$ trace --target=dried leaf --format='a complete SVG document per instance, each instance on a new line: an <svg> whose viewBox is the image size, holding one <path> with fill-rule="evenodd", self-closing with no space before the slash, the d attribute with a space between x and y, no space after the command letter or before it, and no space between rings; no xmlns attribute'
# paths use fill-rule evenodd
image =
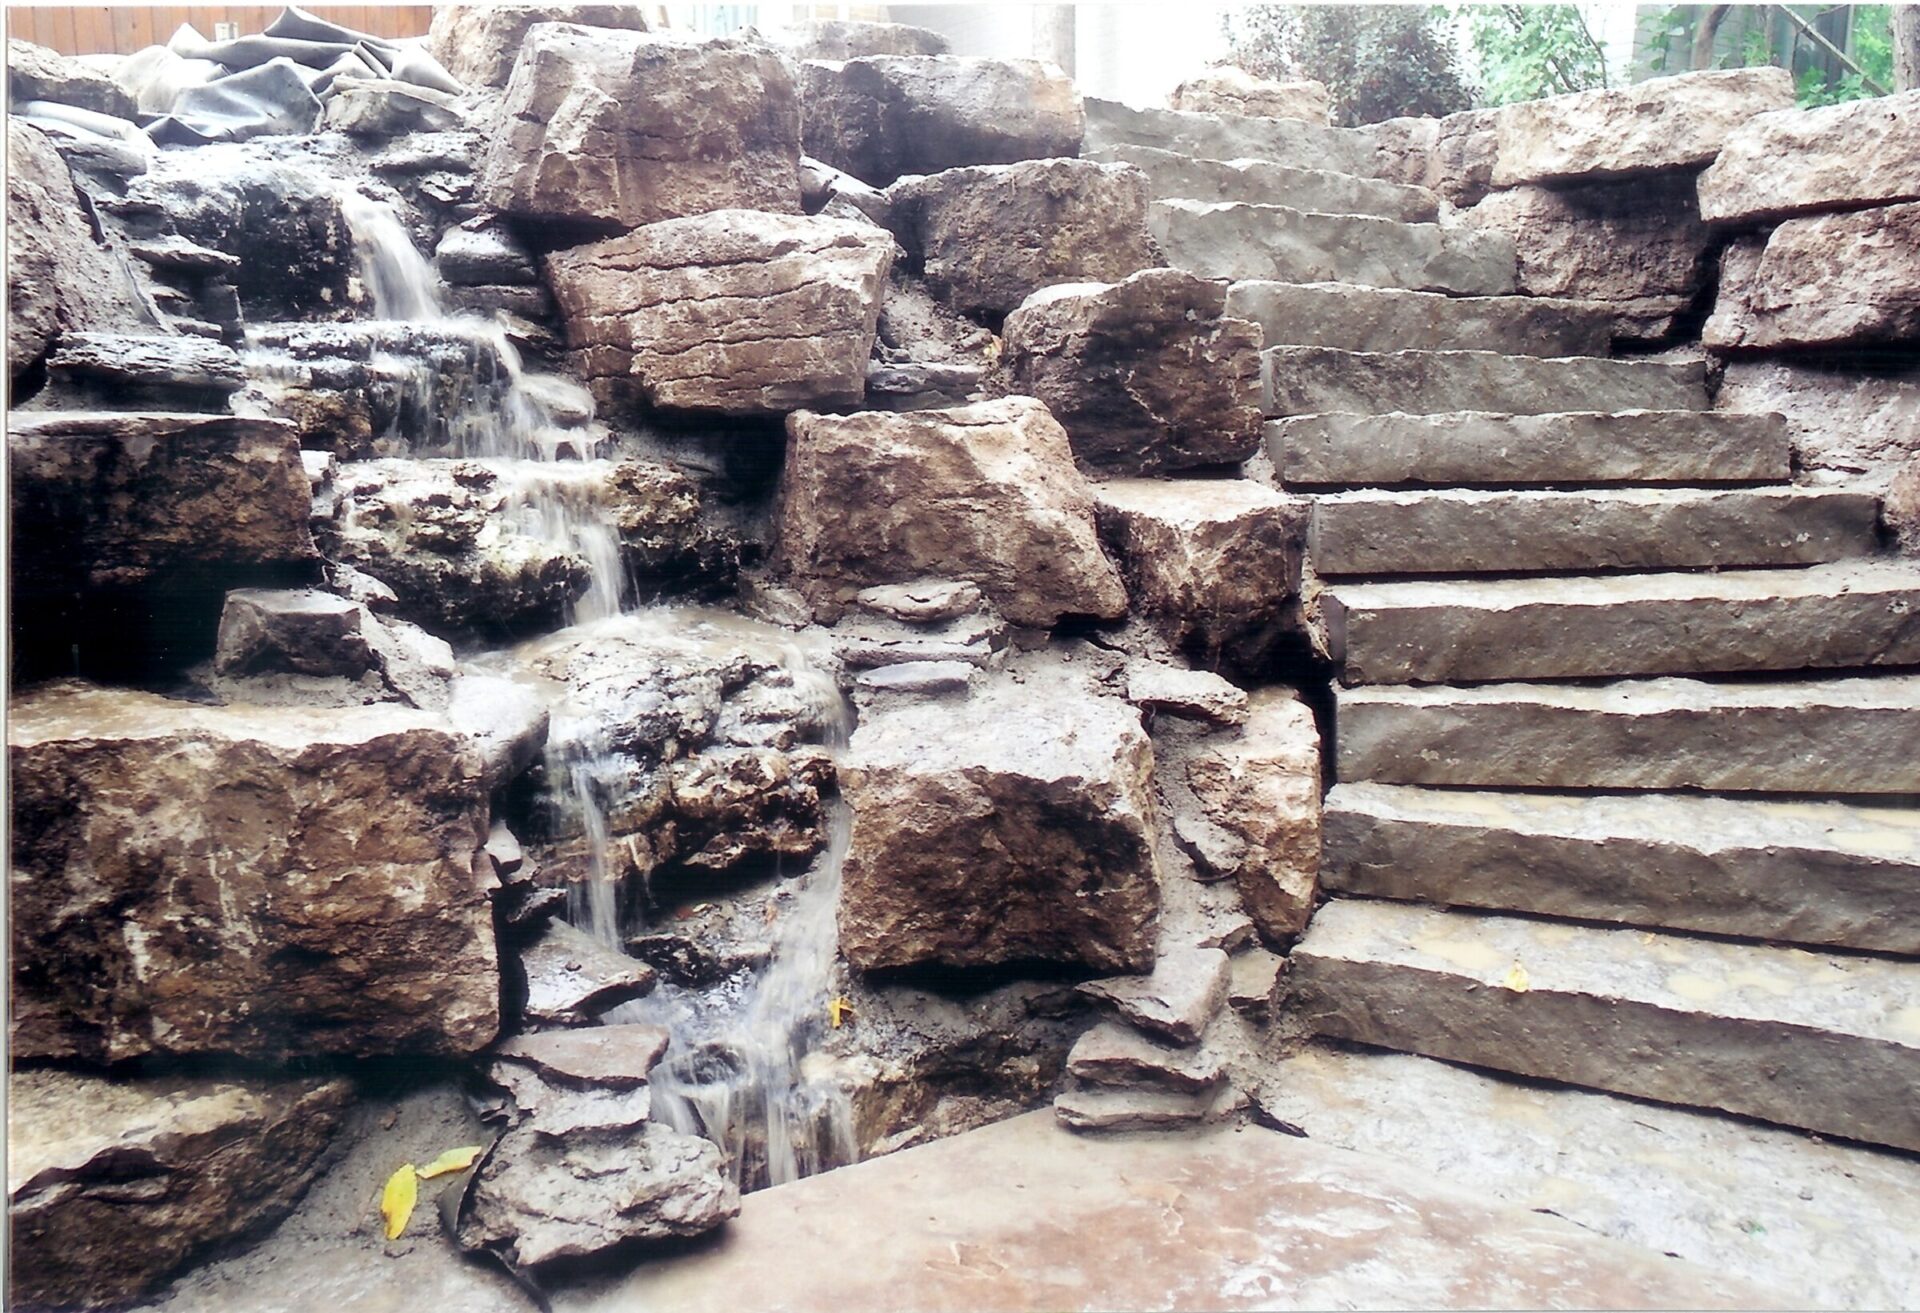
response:
<svg viewBox="0 0 1920 1313"><path fill-rule="evenodd" d="M1521 963L1515 961L1503 981L1503 986L1510 991L1517 993L1524 993L1529 991L1531 987L1529 975Z"/></svg>
<svg viewBox="0 0 1920 1313"><path fill-rule="evenodd" d="M856 1014L849 1000L844 997L835 997L828 1002L827 1009L830 1026L834 1029L839 1029Z"/></svg>
<svg viewBox="0 0 1920 1313"><path fill-rule="evenodd" d="M424 1167L418 1169L418 1179L426 1180L447 1174L463 1171L469 1168L484 1150L483 1145L470 1145L449 1150L441 1154Z"/></svg>
<svg viewBox="0 0 1920 1313"><path fill-rule="evenodd" d="M405 1231L417 1201L417 1168L409 1162L397 1170L388 1178L381 1196L381 1212L386 1224L385 1234L388 1240L395 1240Z"/></svg>

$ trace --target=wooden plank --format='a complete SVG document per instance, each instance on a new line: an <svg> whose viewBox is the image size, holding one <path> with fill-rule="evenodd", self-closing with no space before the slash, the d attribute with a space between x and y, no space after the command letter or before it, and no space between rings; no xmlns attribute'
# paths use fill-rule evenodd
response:
<svg viewBox="0 0 1920 1313"><path fill-rule="evenodd" d="M114 51L110 12L105 5L76 6L74 10L76 29L76 53L87 54L110 53Z"/></svg>
<svg viewBox="0 0 1920 1313"><path fill-rule="evenodd" d="M116 53L130 53L152 42L139 40L138 21L143 10L127 5L116 5L109 8L111 48Z"/></svg>

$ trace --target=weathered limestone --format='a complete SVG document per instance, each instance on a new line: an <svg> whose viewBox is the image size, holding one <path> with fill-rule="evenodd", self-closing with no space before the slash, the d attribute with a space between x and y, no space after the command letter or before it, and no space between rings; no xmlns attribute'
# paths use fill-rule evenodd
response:
<svg viewBox="0 0 1920 1313"><path fill-rule="evenodd" d="M1709 223L1750 224L1802 214L1920 200L1920 90L1804 110L1786 109L1755 116L1730 132L1717 158L1698 178L1700 212Z"/></svg>
<svg viewBox="0 0 1920 1313"><path fill-rule="evenodd" d="M1443 487L1548 484L1702 484L1789 481L1794 453L1786 420L1777 415L1698 412L1628 411L1519 415L1467 412L1428 415L1327 413L1269 421L1266 427L1267 447L1284 485L1306 487L1421 485Z"/></svg>
<svg viewBox="0 0 1920 1313"><path fill-rule="evenodd" d="M1011 391L1040 399L1067 431L1078 461L1101 470L1132 475L1245 461L1260 442L1260 331L1255 324L1225 316L1226 287L1174 270L1153 268L1112 284L1060 284L1033 294L1008 317L1004 329L1006 371Z"/></svg>
<svg viewBox="0 0 1920 1313"><path fill-rule="evenodd" d="M1569 411L1706 410L1706 364L1575 357L1550 359L1482 351L1438 351L1352 352L1327 348L1280 346L1264 352L1269 392L1267 414L1277 417L1335 411L1366 414L1483 411L1517 414L1549 414Z"/></svg>
<svg viewBox="0 0 1920 1313"><path fill-rule="evenodd" d="M86 332L63 334L46 360L51 393L87 409L168 412L226 412L229 398L245 384L247 374L237 353L224 343L196 336Z"/></svg>
<svg viewBox="0 0 1920 1313"><path fill-rule="evenodd" d="M485 190L492 208L531 220L623 229L715 210L799 211L800 108L791 75L775 50L756 40L712 39L542 23L530 28L504 96L502 126L492 137L485 167Z"/></svg>
<svg viewBox="0 0 1920 1313"><path fill-rule="evenodd" d="M611 399L621 399L628 384L657 409L740 415L782 413L807 405L848 405L860 402L894 246L884 230L845 219L724 210L651 225L616 238L557 253L546 260L548 273L582 371Z"/></svg>
<svg viewBox="0 0 1920 1313"><path fill-rule="evenodd" d="M463 127L466 121L458 106L458 98L443 91L396 79L377 79L340 76L331 84L321 124L323 128L371 138L393 137L412 132L444 131Z"/></svg>
<svg viewBox="0 0 1920 1313"><path fill-rule="evenodd" d="M1169 1130L1225 1120L1244 1107L1245 1097L1230 1086L1198 1094L1137 1090L1078 1089L1064 1091L1055 1097L1053 1108L1061 1124L1075 1131L1144 1132Z"/></svg>
<svg viewBox="0 0 1920 1313"><path fill-rule="evenodd" d="M1920 952L1920 818L1904 809L1679 795L1578 796L1436 790L1380 784L1342 784L1327 797L1322 882L1340 893L1905 954Z"/></svg>
<svg viewBox="0 0 1920 1313"><path fill-rule="evenodd" d="M1067 434L1037 400L1016 397L951 409L896 415L871 412L842 417L799 412L787 422L790 444L779 521L779 552L797 585L817 607L844 607L860 589L937 575L975 582L1000 613L1017 623L1047 627L1069 614L1114 618L1126 609L1126 596L1118 573L1100 550L1094 527L1092 491L1073 465Z"/></svg>
<svg viewBox="0 0 1920 1313"><path fill-rule="evenodd" d="M1840 958L1780 948L1448 912L1384 902L1337 900L1324 908L1290 960L1292 1002L1305 1022L1320 1034L1674 1103L1711 1106L1807 1129L1911 1149L1920 1146L1920 1112L1910 1094L1920 1076L1920 1053L1909 1018L1920 997L1916 976L1906 964L1852 956ZM1528 987L1515 989L1516 966Z"/></svg>
<svg viewBox="0 0 1920 1313"><path fill-rule="evenodd" d="M1085 120L1075 86L1057 67L1037 61L948 56L877 55L840 62L811 62L800 65L800 81L806 108L804 129L806 153L871 185L883 187L908 174L931 174L954 168L1079 155Z"/></svg>
<svg viewBox="0 0 1920 1313"><path fill-rule="evenodd" d="M1137 661L1128 666L1126 696L1129 701L1151 712L1160 712L1222 725L1238 725L1246 722L1249 712L1248 694L1220 676L1204 670L1190 670L1157 662Z"/></svg>
<svg viewBox="0 0 1920 1313"><path fill-rule="evenodd" d="M1555 570L1675 569L1810 564L1872 554L1877 548L1877 500L1870 492L1769 486L1751 489L1627 488L1578 491L1433 490L1340 492L1314 500L1307 549L1318 573L1329 575L1460 574Z"/></svg>
<svg viewBox="0 0 1920 1313"><path fill-rule="evenodd" d="M8 1079L10 1274L11 1298L39 1308L117 1306L151 1292L190 1256L271 1224L290 1210L312 1180L353 1092L347 1080L292 1079L271 1082L184 1078L114 1079L60 1070L14 1070Z"/></svg>
<svg viewBox="0 0 1920 1313"><path fill-rule="evenodd" d="M1186 79L1169 95L1168 108L1179 111L1300 120L1322 124L1329 123L1333 109L1326 85L1308 80L1281 82L1253 76L1239 67L1228 65L1209 69L1205 73Z"/></svg>
<svg viewBox="0 0 1920 1313"><path fill-rule="evenodd" d="M1162 200L1153 202L1147 222L1168 263L1205 277L1306 283L1338 280L1362 285L1474 295L1504 295L1515 290L1512 241L1503 234L1428 224L1411 224L1365 215L1317 214L1278 205Z"/></svg>
<svg viewBox="0 0 1920 1313"><path fill-rule="evenodd" d="M1089 155L1122 146L1142 146L1194 157L1217 160L1256 159L1294 168L1324 170L1374 178L1374 143L1365 132L1288 119L1270 119L1134 107L1089 96L1085 100L1085 148Z"/></svg>
<svg viewBox="0 0 1920 1313"><path fill-rule="evenodd" d="M1209 202L1235 201L1286 206L1316 213L1372 215L1403 222L1431 222L1438 217L1439 197L1423 188L1320 169L1297 168L1257 159L1212 160L1146 146L1118 145L1099 150L1093 159L1132 165L1147 175L1151 199L1184 199Z"/></svg>
<svg viewBox="0 0 1920 1313"><path fill-rule="evenodd" d="M1361 126L1374 149L1371 169L1377 176L1439 192L1458 207L1475 205L1491 191L1493 170L1498 153L1497 126L1502 112L1498 107L1462 111L1439 118L1401 117Z"/></svg>
<svg viewBox="0 0 1920 1313"><path fill-rule="evenodd" d="M1761 249L1756 241L1736 244L1723 257L1720 296L1701 336L1707 346L1721 350L1748 351L1902 343L1920 340L1920 299L1913 290L1920 285L1920 202L1788 220L1776 227Z"/></svg>
<svg viewBox="0 0 1920 1313"><path fill-rule="evenodd" d="M1816 479L1884 486L1903 462L1920 455L1920 434L1911 418L1920 411L1920 368L1910 365L1870 370L1851 364L1758 358L1731 360L1726 367L1715 404L1722 412L1752 414L1775 413L1785 415L1797 465Z"/></svg>
<svg viewBox="0 0 1920 1313"><path fill-rule="evenodd" d="M644 7L628 3L449 3L435 6L428 37L428 49L453 77L470 87L500 89L507 87L516 59L536 23L563 23L591 28L644 31L648 28Z"/></svg>
<svg viewBox="0 0 1920 1313"><path fill-rule="evenodd" d="M1112 1007L1126 1022L1169 1043L1195 1045L1225 1003L1229 970L1228 954L1216 948L1184 947L1161 951L1148 975L1089 982L1077 987L1079 992Z"/></svg>
<svg viewBox="0 0 1920 1313"><path fill-rule="evenodd" d="M1901 550L1911 555L1920 555L1920 456L1910 460L1891 483L1883 503L1883 517Z"/></svg>
<svg viewBox="0 0 1920 1313"><path fill-rule="evenodd" d="M1231 283L1227 296L1227 313L1261 324L1267 346L1298 345L1375 352L1406 350L1477 350L1546 357L1607 355L1610 347L1615 315L1608 308L1586 302L1543 297L1463 296L1335 283L1296 283L1248 280Z"/></svg>
<svg viewBox="0 0 1920 1313"><path fill-rule="evenodd" d="M492 1052L499 1058L530 1067L544 1077L565 1083L616 1088L630 1088L647 1083L648 1075L669 1047L669 1033L662 1027L629 1023L517 1036L501 1043Z"/></svg>
<svg viewBox="0 0 1920 1313"><path fill-rule="evenodd" d="M880 55L899 56L934 56L948 53L950 43L947 37L935 31L902 23L838 20L811 20L779 33L781 44L791 51L794 58L808 60L842 61Z"/></svg>
<svg viewBox="0 0 1920 1313"><path fill-rule="evenodd" d="M1141 1087L1175 1093L1204 1093L1217 1087L1227 1076L1220 1054L1207 1051L1169 1048L1114 1022L1101 1022L1077 1039L1068 1057L1068 1073L1076 1079L1094 1085Z"/></svg>
<svg viewBox="0 0 1920 1313"><path fill-rule="evenodd" d="M1341 678L1349 685L1920 665L1920 570L1887 562L1860 560L1796 570L1729 571L1711 574L1656 574L1566 579L1527 579L1338 585L1321 598L1331 649L1344 663Z"/></svg>
<svg viewBox="0 0 1920 1313"><path fill-rule="evenodd" d="M451 646L404 621L377 618L367 602L315 589L241 589L228 593L221 615L209 688L224 701L278 705L347 706L391 700L430 711L449 707L456 668Z"/></svg>
<svg viewBox="0 0 1920 1313"><path fill-rule="evenodd" d="M1841 794L1901 794L1920 788L1920 760L1908 747L1920 731L1920 676L1896 675L1816 682L1715 684L1679 679L1624 681L1600 687L1517 684L1432 688L1390 687L1339 690L1336 775L1341 781L1555 788L1684 789Z"/></svg>
<svg viewBox="0 0 1920 1313"><path fill-rule="evenodd" d="M1160 877L1150 832L1152 749L1132 706L1074 689L999 681L983 687L964 701L899 705L862 721L839 773L854 819L839 906L840 950L860 970L938 963L959 967L1042 960L1075 963L1103 970L1143 970L1153 964Z"/></svg>
<svg viewBox="0 0 1920 1313"><path fill-rule="evenodd" d="M121 119L133 119L137 113L132 98L106 73L50 48L11 37L6 42L9 105L16 106L32 102L51 102Z"/></svg>
<svg viewBox="0 0 1920 1313"><path fill-rule="evenodd" d="M1132 167L1072 159L1045 159L1012 164L953 169L926 177L906 178L886 191L894 228L931 291L962 313L1006 313L1044 285L1066 282L1113 282L1160 263L1147 233L1147 197L1144 177Z"/></svg>
<svg viewBox="0 0 1920 1313"><path fill-rule="evenodd" d="M1620 177L1703 166L1712 161L1735 128L1761 113L1793 106L1792 77L1782 68L1759 67L1677 75L1619 88L1562 95L1501 107L1497 119L1498 154L1491 179L1496 187L1565 179Z"/></svg>
<svg viewBox="0 0 1920 1313"><path fill-rule="evenodd" d="M656 985L656 973L651 966L626 956L557 918L542 927L537 937L515 954L525 995L519 1001L522 1022L531 1027L589 1027L599 1015L619 1005L647 995Z"/></svg>

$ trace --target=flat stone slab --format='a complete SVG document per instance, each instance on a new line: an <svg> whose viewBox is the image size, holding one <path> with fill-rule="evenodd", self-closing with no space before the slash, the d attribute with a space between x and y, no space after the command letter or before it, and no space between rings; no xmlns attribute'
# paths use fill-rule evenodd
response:
<svg viewBox="0 0 1920 1313"><path fill-rule="evenodd" d="M1129 1023L1170 1043L1182 1045L1198 1044L1206 1027L1223 1006L1228 986L1229 958L1219 948L1180 948L1161 952L1150 975L1087 982L1078 987L1080 993L1111 1006Z"/></svg>
<svg viewBox="0 0 1920 1313"><path fill-rule="evenodd" d="M1147 225L1169 264L1207 278L1264 279L1292 282L1342 281L1360 285L1476 295L1502 295L1515 291L1514 244L1505 234L1366 216L1316 213L1280 205L1159 200L1150 205Z"/></svg>
<svg viewBox="0 0 1920 1313"><path fill-rule="evenodd" d="M1324 805L1321 881L1338 893L1696 931L1777 941L1920 955L1920 811L1896 807L1679 795L1564 795L1447 790L1355 782L1334 787Z"/></svg>
<svg viewBox="0 0 1920 1313"><path fill-rule="evenodd" d="M1104 1021L1081 1036L1068 1055L1068 1073L1076 1079L1093 1085L1155 1088L1177 1093L1198 1094L1211 1090L1225 1078L1226 1071L1221 1055L1206 1048L1182 1049L1164 1046L1123 1025Z"/></svg>
<svg viewBox="0 0 1920 1313"><path fill-rule="evenodd" d="M1712 1107L1811 1130L1913 1150L1920 1141L1920 963L1826 954L1657 933L1454 912L1392 902L1338 898L1323 907L1289 961L1294 1014L1318 1034L1689 1106Z"/></svg>
<svg viewBox="0 0 1920 1313"><path fill-rule="evenodd" d="M1144 146L1187 156L1218 160L1256 159L1299 169L1330 171L1364 177L1373 175L1376 150L1372 137L1363 131L1323 126L1300 120L1259 118L1130 106L1089 96L1084 101L1086 121L1082 153L1096 158L1101 152L1124 146Z"/></svg>
<svg viewBox="0 0 1920 1313"><path fill-rule="evenodd" d="M1907 203L1845 213L1790 218L1772 230L1762 245L1757 237L1736 242L1723 253L1719 289L1713 313L1702 328L1702 342L1711 349L1729 352L1776 351L1866 345L1907 345L1920 340L1920 307L1913 289L1920 284L1920 203Z"/></svg>
<svg viewBox="0 0 1920 1313"><path fill-rule="evenodd" d="M1486 351L1431 351L1359 352L1313 347L1279 346L1263 352L1267 386L1267 415L1275 417L1327 412L1430 414L1461 411L1544 414L1574 411L1707 410L1705 362L1676 363L1582 357L1543 358Z"/></svg>
<svg viewBox="0 0 1920 1313"><path fill-rule="evenodd" d="M1896 561L1862 560L1783 570L1337 585L1322 596L1330 650L1345 663L1340 679L1354 685L1920 665L1920 567Z"/></svg>
<svg viewBox="0 0 1920 1313"><path fill-rule="evenodd" d="M1322 169L1300 168L1258 159L1214 160L1147 146L1117 145L1100 150L1094 157L1104 162L1132 164L1147 175L1152 199L1185 199L1206 202L1244 202L1279 205L1325 214L1369 215L1406 222L1433 222L1439 215L1439 195L1425 188Z"/></svg>
<svg viewBox="0 0 1920 1313"><path fill-rule="evenodd" d="M1268 451L1285 486L1313 488L1351 486L1508 487L1538 484L1704 484L1789 481L1792 469L1792 444L1787 422L1780 415L1638 410L1527 415L1463 412L1426 415L1329 413L1272 420L1265 426Z"/></svg>
<svg viewBox="0 0 1920 1313"><path fill-rule="evenodd" d="M1771 486L1752 489L1636 488L1571 491L1436 490L1340 492L1315 499L1308 534L1308 557L1321 575L1468 574L1555 570L1664 569L1809 564L1871 554L1878 549L1878 497L1868 492Z"/></svg>
<svg viewBox="0 0 1920 1313"><path fill-rule="evenodd" d="M1920 675L1803 682L1717 684L1681 679L1633 680L1598 687L1507 683L1466 688L1393 686L1337 690L1336 777L1343 781L1551 788L1675 789L1842 794L1903 794L1920 790Z"/></svg>
<svg viewBox="0 0 1920 1313"><path fill-rule="evenodd" d="M1350 351L1449 350L1489 350L1528 356L1606 356L1610 348L1615 316L1612 310L1591 302L1544 297L1466 296L1337 282L1298 283L1246 279L1232 284L1228 292L1228 314L1262 324L1268 346L1291 345L1327 347Z"/></svg>
<svg viewBox="0 0 1920 1313"><path fill-rule="evenodd" d="M1055 1097L1054 1110L1062 1125L1077 1131L1128 1133L1164 1131L1224 1120L1245 1105L1244 1095L1229 1086L1210 1094L1189 1094L1117 1089L1081 1089L1065 1091Z"/></svg>
<svg viewBox="0 0 1920 1313"><path fill-rule="evenodd" d="M1751 117L1730 132L1717 158L1698 178L1698 193L1702 217L1712 223L1755 223L1802 214L1920 200L1920 90L1810 109L1783 109Z"/></svg>

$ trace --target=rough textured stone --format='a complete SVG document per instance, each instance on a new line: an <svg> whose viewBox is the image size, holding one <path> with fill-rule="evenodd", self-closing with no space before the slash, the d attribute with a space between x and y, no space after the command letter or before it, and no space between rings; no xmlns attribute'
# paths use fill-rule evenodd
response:
<svg viewBox="0 0 1920 1313"><path fill-rule="evenodd" d="M735 208L798 212L800 108L790 73L774 49L755 40L711 39L540 23L530 29L505 93L502 127L493 135L485 167L485 190L493 209L533 220L625 229L677 217Z"/></svg>
<svg viewBox="0 0 1920 1313"><path fill-rule="evenodd" d="M1207 671L1185 669L1156 662L1140 661L1128 667L1127 696L1129 701L1150 711L1159 711L1226 725L1243 724L1248 717L1248 694L1220 676Z"/></svg>
<svg viewBox="0 0 1920 1313"><path fill-rule="evenodd" d="M800 67L807 153L871 185L883 187L908 174L930 174L959 167L1079 155L1084 123L1080 99L1071 81L1056 67L1036 61L947 56L876 55L840 62L808 62Z"/></svg>
<svg viewBox="0 0 1920 1313"><path fill-rule="evenodd" d="M1080 993L1112 1007L1125 1021L1170 1043L1189 1046L1199 1042L1208 1025L1224 1006L1229 968L1227 954L1216 948L1181 947L1163 950L1153 962L1151 974L1089 982L1077 987Z"/></svg>
<svg viewBox="0 0 1920 1313"><path fill-rule="evenodd" d="M1260 331L1256 325L1224 315L1226 288L1175 270L1159 269L1140 272L1116 284L1062 284L1034 294L1007 318L1005 368L1011 391L1040 399L1067 430L1078 461L1108 472L1135 474L1244 461L1257 449L1260 435Z"/></svg>
<svg viewBox="0 0 1920 1313"><path fill-rule="evenodd" d="M13 106L28 102L52 102L122 119L133 119L137 113L132 98L107 74L81 61L62 55L50 48L11 37L7 41L8 98Z"/></svg>
<svg viewBox="0 0 1920 1313"><path fill-rule="evenodd" d="M1920 555L1920 457L1909 461L1892 482L1883 503L1883 513L1887 526L1892 530L1898 546L1908 554Z"/></svg>
<svg viewBox="0 0 1920 1313"><path fill-rule="evenodd" d="M1269 119L1133 107L1117 102L1088 96L1085 100L1085 147L1089 154L1124 146L1141 146L1212 160L1255 159L1293 168L1325 170L1363 177L1375 177L1373 140L1364 132L1286 119Z"/></svg>
<svg viewBox="0 0 1920 1313"><path fill-rule="evenodd" d="M1491 191L1493 170L1498 153L1497 125L1501 111L1497 107L1464 111L1438 118L1402 117L1360 127L1374 148L1371 172L1382 178L1433 190L1461 208L1475 205Z"/></svg>
<svg viewBox="0 0 1920 1313"><path fill-rule="evenodd" d="M1632 175L1697 167L1710 163L1736 127L1760 113L1792 107L1794 94L1791 76L1781 68L1761 67L1685 74L1638 83L1622 88L1561 95L1502 107L1497 116L1498 153L1492 183L1500 187L1561 179Z"/></svg>
<svg viewBox="0 0 1920 1313"><path fill-rule="evenodd" d="M1433 414L1465 410L1517 414L1547 414L1571 411L1706 410L1706 364L1587 358L1544 359L1485 351L1443 351L1351 352L1327 348L1282 346L1264 352L1269 394L1267 414L1283 416L1328 412Z"/></svg>
<svg viewBox="0 0 1920 1313"><path fill-rule="evenodd" d="M1300 120L1323 124L1331 119L1332 107L1329 91L1322 83L1306 80L1282 82L1256 77L1237 67L1226 64L1185 80L1169 94L1168 108L1179 111Z"/></svg>
<svg viewBox="0 0 1920 1313"><path fill-rule="evenodd" d="M1128 704L1066 688L996 681L962 701L918 702L890 709L860 725L841 768L842 786L854 814L839 911L841 951L858 970L936 963L965 967L1042 960L1101 968L1143 970L1153 961L1160 877L1150 832L1152 748Z"/></svg>
<svg viewBox="0 0 1920 1313"><path fill-rule="evenodd" d="M978 610L985 599L977 585L963 580L925 579L897 585L886 585L862 590L855 599L861 607L909 624L928 624L941 623Z"/></svg>
<svg viewBox="0 0 1920 1313"><path fill-rule="evenodd" d="M840 61L876 56L936 56L948 53L950 43L946 36L928 29L900 23L838 20L817 20L799 24L780 35L782 42L797 59Z"/></svg>
<svg viewBox="0 0 1920 1313"><path fill-rule="evenodd" d="M846 405L860 402L894 247L886 232L867 224L838 219L729 210L650 225L631 234L553 255L546 265L573 346L589 379L632 380L648 404L661 409L732 414L783 413L805 405Z"/></svg>
<svg viewBox="0 0 1920 1313"><path fill-rule="evenodd" d="M342 1118L352 1087L344 1080L247 1081L169 1077L128 1081L60 1070L15 1070L8 1078L10 1297L39 1308L115 1306L148 1293L192 1255L280 1220L305 1191Z"/></svg>
<svg viewBox="0 0 1920 1313"><path fill-rule="evenodd" d="M1230 1087L1206 1094L1189 1094L1146 1091L1070 1090L1055 1097L1054 1110L1062 1125L1077 1131L1141 1132L1184 1128L1229 1118L1244 1105L1244 1096Z"/></svg>
<svg viewBox="0 0 1920 1313"><path fill-rule="evenodd" d="M418 131L444 131L462 127L466 123L455 96L439 90L396 79L376 79L341 76L331 84L321 127L369 138L391 137Z"/></svg>
<svg viewBox="0 0 1920 1313"><path fill-rule="evenodd" d="M64 334L47 358L50 391L60 399L88 409L224 412L230 396L244 385L247 374L237 353L224 343L190 335L156 335L87 332Z"/></svg>
<svg viewBox="0 0 1920 1313"><path fill-rule="evenodd" d="M1147 233L1147 200L1144 176L1130 167L1069 159L1048 159L1005 165L952 169L930 176L905 179L886 191L895 227L913 263L934 293L963 313L1006 313L1043 285L1066 282L1114 282L1159 263Z"/></svg>
<svg viewBox="0 0 1920 1313"><path fill-rule="evenodd" d="M1081 1036L1068 1055L1068 1071L1075 1079L1102 1086L1143 1086L1178 1093L1199 1093L1213 1090L1227 1075L1218 1053L1169 1048L1144 1037L1129 1028L1112 1022L1102 1022Z"/></svg>
<svg viewBox="0 0 1920 1313"><path fill-rule="evenodd" d="M1278 205L1319 213L1372 215L1407 222L1429 222L1438 218L1439 198L1427 189L1321 169L1296 168L1256 159L1212 160L1146 146L1120 145L1105 148L1093 156L1103 162L1130 164L1146 174L1152 199L1184 199L1206 202L1234 201Z"/></svg>
<svg viewBox="0 0 1920 1313"><path fill-rule="evenodd" d="M1073 464L1067 435L1041 404L1029 398L1009 398L957 408L899 415L868 413L842 417L801 412L788 419L790 447L779 516L781 555L792 578L818 607L842 607L862 588L938 575L975 582L1003 615L1017 623L1049 627L1065 614L1117 618L1127 602L1118 573L1101 551L1094 529L1092 494Z"/></svg>
<svg viewBox="0 0 1920 1313"><path fill-rule="evenodd" d="M537 284L541 276L532 256L518 238L497 219L487 216L447 230L436 245L434 260L436 272L448 283L459 285Z"/></svg>
<svg viewBox="0 0 1920 1313"><path fill-rule="evenodd" d="M1797 466L1815 479L1884 487L1903 462L1920 455L1920 429L1911 418L1920 411L1920 366L1896 364L1872 370L1855 361L1837 363L1736 359L1728 363L1714 404L1719 411L1747 414L1777 413L1785 416Z"/></svg>
<svg viewBox="0 0 1920 1313"><path fill-rule="evenodd" d="M1920 200L1920 89L1807 110L1783 109L1750 118L1729 133L1718 156L1697 181L1700 209L1708 222L1749 224L1807 213Z"/></svg>
<svg viewBox="0 0 1920 1313"><path fill-rule="evenodd" d="M403 621L378 619L364 602L315 589L243 589L228 593L220 620L211 687L228 702L353 706L376 701L396 701L431 711L447 708L456 667L450 645Z"/></svg>
<svg viewBox="0 0 1920 1313"><path fill-rule="evenodd" d="M537 938L517 952L517 961L524 980L523 1019L527 1024L540 1027L589 1025L594 1018L616 1006L648 994L657 982L654 970L644 963L629 958L560 920L545 925Z"/></svg>
<svg viewBox="0 0 1920 1313"><path fill-rule="evenodd" d="M1227 296L1227 313L1262 325L1267 345L1320 346L1352 351L1441 350L1491 350L1509 354L1554 357L1579 355L1603 356L1609 353L1615 314L1602 305L1543 297L1468 297L1339 283L1294 283L1254 280L1231 283Z"/></svg>
<svg viewBox="0 0 1920 1313"><path fill-rule="evenodd" d="M428 48L453 77L473 88L504 88L508 83L515 62L534 24L550 22L576 24L584 27L647 31L644 7L628 3L580 4L574 3L458 3L436 5L428 37Z"/></svg>
<svg viewBox="0 0 1920 1313"><path fill-rule="evenodd" d="M1920 202L1845 213L1790 219L1776 227L1760 249L1755 242L1730 247L1723 260L1719 298L1701 336L1706 345L1719 350L1747 351L1911 343L1920 339Z"/></svg>

